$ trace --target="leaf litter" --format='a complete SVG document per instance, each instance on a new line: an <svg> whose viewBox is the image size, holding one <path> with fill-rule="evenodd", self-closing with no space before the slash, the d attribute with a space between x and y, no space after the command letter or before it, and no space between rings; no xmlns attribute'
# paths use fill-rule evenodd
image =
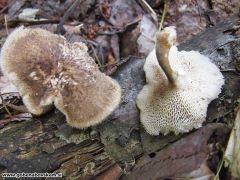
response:
<svg viewBox="0 0 240 180"><path fill-rule="evenodd" d="M234 91L222 95L223 99L215 101L212 106L217 106L217 113L209 112L209 122L218 122L222 124L214 123L206 126L183 137L162 137L154 138L147 135L139 125L136 107L134 103L135 97L143 82L131 82L130 77L140 81L144 75L139 73L140 69L123 70L123 67L131 69L131 64L137 64L137 68L141 68L142 60L129 60L130 62L124 62L130 56L146 57L155 44L154 36L158 26L152 11L156 13L159 20L163 11L164 2L160 0L146 0L152 7L144 6L145 1L135 0L130 1L122 0L79 1L79 5L62 21L63 17L76 1L72 0L42 1L37 0L29 1L21 1L11 0L9 1L1 1L0 6L1 10L0 19L1 44L14 28L20 25L44 28L53 32L57 32L59 23L63 22L63 34L69 41L87 43L91 56L95 58L101 70L108 74L120 73L127 74L120 79L127 90L122 103L134 110L132 116L120 109L112 115L117 117L126 113L126 118L121 121L107 122L99 127L102 142L107 150L124 169L125 173L132 170L127 176L138 177L138 167L143 167L145 173L140 179L156 172L162 172L158 177L167 178L171 177L192 178L202 177L208 179L213 177L221 158L215 152L221 152L225 145L229 129L223 123L227 124L231 127L235 122L228 124L228 120L234 117L234 110L237 106L238 93L236 93L236 75L226 76L230 89ZM214 0L211 5L208 0L200 1L192 1L183 0L179 1L165 1L170 6L163 26L176 25L179 36L179 43L186 41L196 34L237 12L237 5L229 5L225 2ZM18 108L8 107L9 111L3 106L4 102L22 107L22 103L19 95L11 84L10 84L2 75L0 80L1 104L1 116L0 125L2 129L13 121L19 121L31 118L31 114L19 112ZM230 165L230 171L237 175L236 165L228 153L224 154ZM233 135L236 142L240 138L234 134L237 124L237 118L228 146L227 153L229 148L233 149L238 147L231 144ZM146 168L146 162L156 162L152 169ZM238 61L236 57L234 64L230 64L230 68L238 67ZM188 170L186 165L193 165ZM230 4L239 3L232 0ZM223 64L225 70L228 65ZM169 166L176 167L169 170ZM235 33L240 30L236 27ZM225 56L229 53L224 50ZM121 61L123 65L117 66ZM235 154L237 160L239 154ZM221 47L218 52L222 53ZM130 95L126 93L134 92ZM166 154L170 155L165 158ZM157 170L153 171L156 166ZM219 144L222 148L218 148Z"/></svg>

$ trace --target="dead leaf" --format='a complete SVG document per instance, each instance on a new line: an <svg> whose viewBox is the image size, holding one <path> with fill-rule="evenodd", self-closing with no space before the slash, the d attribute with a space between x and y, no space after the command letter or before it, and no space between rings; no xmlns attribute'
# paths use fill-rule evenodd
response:
<svg viewBox="0 0 240 180"><path fill-rule="evenodd" d="M210 19L213 24L215 24L220 21L221 21L226 18L235 14L236 14L240 12L240 1L238 0L230 0L226 1L220 0L212 0L211 2L212 6L212 10L209 14Z"/></svg>
<svg viewBox="0 0 240 180"><path fill-rule="evenodd" d="M100 3L100 10L102 14L102 15L104 18L109 19L111 15L111 10L109 4L110 3L106 0L104 0L104 1Z"/></svg>
<svg viewBox="0 0 240 180"><path fill-rule="evenodd" d="M98 45L95 50L97 53L98 58L99 58L103 65L106 65L106 67L104 70L104 72L108 74L112 74L116 70L116 66L113 65L117 63L120 61L119 38L117 34L112 34L114 35L98 35L95 39Z"/></svg>
<svg viewBox="0 0 240 180"><path fill-rule="evenodd" d="M155 43L155 34L157 30L157 26L149 16L145 15L144 15L140 21L134 27L130 27L126 29L126 30L121 36L120 47L121 45L121 53L122 57L126 57L130 55L140 56L146 57L154 47Z"/></svg>
<svg viewBox="0 0 240 180"><path fill-rule="evenodd" d="M39 14L40 10L38 9L28 8L24 8L26 9L23 9L21 13L18 15L18 19L24 21L35 21L48 20L43 18L37 19L36 20L36 16Z"/></svg>
<svg viewBox="0 0 240 180"><path fill-rule="evenodd" d="M136 24L134 27L130 27L126 29L126 31L121 34L120 39L120 51L121 57L127 57L131 55L139 56L138 47L139 49L137 41L139 39L140 29L140 24Z"/></svg>
<svg viewBox="0 0 240 180"><path fill-rule="evenodd" d="M97 25L95 24L90 24L87 29L87 37L90 39L94 39L96 37L98 29L99 29Z"/></svg>
<svg viewBox="0 0 240 180"><path fill-rule="evenodd" d="M138 39L137 40L138 48L138 52L143 55L147 56L154 47L155 45L155 34L157 30L157 28L156 24L147 16L145 14L140 22L140 34Z"/></svg>
<svg viewBox="0 0 240 180"><path fill-rule="evenodd" d="M208 171L198 168L205 165L211 153L208 143L219 142L219 139L226 140L228 136L229 130L225 125L218 123L208 124L174 143L170 145L166 148L150 156L146 155L140 158L136 164L133 170L127 175L122 179L134 179L143 180L151 178L152 179L173 179L177 178L186 177L186 173L193 178L202 177L208 177L213 175ZM214 137L215 141L212 139Z"/></svg>
<svg viewBox="0 0 240 180"><path fill-rule="evenodd" d="M214 174L209 168L206 162L202 164L201 165L198 169L197 169L189 173L181 175L181 177L177 177L183 179L188 179L203 180L212 180L214 176Z"/></svg>
<svg viewBox="0 0 240 180"><path fill-rule="evenodd" d="M107 56L107 65L112 65L116 63L116 62L115 58L114 58L112 53L110 51Z"/></svg>
<svg viewBox="0 0 240 180"><path fill-rule="evenodd" d="M202 31L207 26L207 22L208 22L206 17L204 14L206 9L208 9L208 4L207 0L201 1L200 1L178 0L180 1L167 1L169 8L168 12L166 16L165 23L166 26L173 25L177 27L176 30L177 30L178 38L178 42L183 42L190 38L191 36L196 34Z"/></svg>
<svg viewBox="0 0 240 180"><path fill-rule="evenodd" d="M109 11L109 8L107 7L111 7L111 12L109 17L109 13L107 12L107 18L105 18L105 20L112 24L115 27L123 28L124 27L128 24L132 22L134 22L138 19L142 17L143 13L143 11L136 1L122 0L114 0L116 1L111 1L106 7L107 11L108 11ZM103 1L102 3L106 2L108 1L102 0ZM104 14L101 15L104 17L106 16L105 14Z"/></svg>
<svg viewBox="0 0 240 180"><path fill-rule="evenodd" d="M1 0L0 3L0 8L4 8L8 3L8 0Z"/></svg>

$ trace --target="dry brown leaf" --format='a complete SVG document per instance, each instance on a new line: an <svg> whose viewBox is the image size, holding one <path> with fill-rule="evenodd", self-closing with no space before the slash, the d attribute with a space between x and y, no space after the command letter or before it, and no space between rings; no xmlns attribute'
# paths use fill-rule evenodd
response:
<svg viewBox="0 0 240 180"><path fill-rule="evenodd" d="M107 56L107 65L112 65L116 63L116 61L112 53L110 51Z"/></svg>
<svg viewBox="0 0 240 180"><path fill-rule="evenodd" d="M4 8L8 3L8 0L0 0L0 8Z"/></svg>
<svg viewBox="0 0 240 180"><path fill-rule="evenodd" d="M87 30L87 37L90 39L94 39L96 36L99 29L97 25L95 24L90 24Z"/></svg>
<svg viewBox="0 0 240 180"><path fill-rule="evenodd" d="M201 1L200 1L178 0L180 1L167 1L169 8L165 21L167 26L172 25L176 26L178 28L176 28L178 36L178 42L183 42L190 38L191 36L196 34L202 31L207 25L207 19L205 15L204 16L205 10L206 9L208 9L208 4L207 0Z"/></svg>
<svg viewBox="0 0 240 180"><path fill-rule="evenodd" d="M136 179L140 180L145 179L149 179L150 176L152 180L153 179L163 179L185 177L187 176L192 178L203 177L208 177L213 176L211 172L204 167L211 153L211 149L210 149L208 144L211 142L219 143L221 140L223 144L228 135L229 129L225 125L218 123L213 124L208 124L174 143L170 145L166 148L150 156L146 155L139 159L136 165L132 171L129 175L125 176L125 179Z"/></svg>
<svg viewBox="0 0 240 180"><path fill-rule="evenodd" d="M216 24L217 22L221 21L226 18L235 14L239 13L240 11L240 1L238 0L229 0L225 1L221 0L212 0L211 3L212 3L212 7L213 11L210 13L209 14L210 19L212 23Z"/></svg>
<svg viewBox="0 0 240 180"><path fill-rule="evenodd" d="M132 22L134 22L138 19L142 17L143 13L143 11L136 1L122 0L118 0L112 1L108 4L107 4L105 3L109 1L103 0L102 0L102 4L106 4L105 11L102 11L102 15L103 17L107 16L108 17L104 19L106 20L114 26L119 28L123 28L124 27L128 24ZM111 11L110 13L110 17L109 15L109 11ZM111 7L111 9L108 8Z"/></svg>
<svg viewBox="0 0 240 180"><path fill-rule="evenodd" d="M105 0L101 3L100 4L100 10L104 18L108 19L109 17L110 19L111 14L111 10L109 4L110 3L106 0Z"/></svg>
<svg viewBox="0 0 240 180"><path fill-rule="evenodd" d="M207 164L208 163L203 163L199 168L189 173L181 175L181 179L188 179L203 180L210 180L214 177L214 173L210 170Z"/></svg>

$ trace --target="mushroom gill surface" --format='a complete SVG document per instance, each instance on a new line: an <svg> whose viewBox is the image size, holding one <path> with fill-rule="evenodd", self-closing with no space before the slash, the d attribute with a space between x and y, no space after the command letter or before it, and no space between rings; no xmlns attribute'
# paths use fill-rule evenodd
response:
<svg viewBox="0 0 240 180"><path fill-rule="evenodd" d="M33 29L21 27L10 34L3 46L1 54L1 68L4 74L16 87L20 93L26 106L31 113L38 115L45 113L54 105L59 110L66 115L67 122L72 126L78 128L85 128L99 123L105 119L119 104L121 95L121 90L119 84L114 80L100 71L94 60L89 56L87 46L83 43L68 43L63 36L56 35L48 31L39 28Z"/></svg>
<svg viewBox="0 0 240 180"><path fill-rule="evenodd" d="M219 93L221 92L221 88L224 83L224 79L220 71L216 65L211 62L209 58L196 51L178 51L176 45L176 34L175 27L166 27L163 31L157 32L156 39L156 46L147 57L144 65L144 69L146 78L146 84L140 92L137 98L137 105L140 110L140 120L147 132L152 135L159 135L160 132L165 135L172 131L176 134L187 132L195 128L201 127L206 118L207 109L208 105L213 99L217 98Z"/></svg>

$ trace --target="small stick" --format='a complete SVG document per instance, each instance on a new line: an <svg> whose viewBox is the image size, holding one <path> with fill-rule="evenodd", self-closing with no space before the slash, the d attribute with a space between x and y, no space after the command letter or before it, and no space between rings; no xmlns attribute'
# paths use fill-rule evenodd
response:
<svg viewBox="0 0 240 180"><path fill-rule="evenodd" d="M8 35L9 35L8 26L7 17L8 16L4 15L4 23L7 34Z"/></svg>
<svg viewBox="0 0 240 180"><path fill-rule="evenodd" d="M238 72L234 69L224 69L219 71L224 72L232 72L236 73Z"/></svg>
<svg viewBox="0 0 240 180"><path fill-rule="evenodd" d="M146 8L146 12L147 10L150 14L152 18L155 22L156 24L158 22L157 15L155 12L148 3L144 0L139 0L138 2L142 5L145 10Z"/></svg>
<svg viewBox="0 0 240 180"><path fill-rule="evenodd" d="M218 49L228 44L233 42L238 41L240 40L240 38L237 38L230 40L227 42L220 45L214 49L212 51L210 55L211 55Z"/></svg>
<svg viewBox="0 0 240 180"><path fill-rule="evenodd" d="M103 71L103 66L96 53L94 48L92 44L90 44L91 47L93 51L93 53L98 64L101 71Z"/></svg>
<svg viewBox="0 0 240 180"><path fill-rule="evenodd" d="M105 32L101 31L103 32L99 31L96 33L99 35L111 35L124 32L128 27L134 25L134 24L138 24L141 20L141 18L138 18L134 21L126 24L123 28L115 30L116 31L109 32Z"/></svg>
<svg viewBox="0 0 240 180"><path fill-rule="evenodd" d="M217 172L214 177L213 180L215 180L219 179L219 175L223 166L224 161L224 157L223 157L222 158L220 164L219 164ZM224 156L225 150L223 153L223 156Z"/></svg>
<svg viewBox="0 0 240 180"><path fill-rule="evenodd" d="M0 93L1 96L5 95L17 94L19 95L15 95L16 96L20 96L19 93L20 92L7 92L5 93ZM13 95L11 95L13 96L15 96Z"/></svg>
<svg viewBox="0 0 240 180"><path fill-rule="evenodd" d="M0 14L2 14L7 8L12 6L14 2L15 4L15 1L14 1L10 1L10 3L9 3L4 7L1 9Z"/></svg>
<svg viewBox="0 0 240 180"><path fill-rule="evenodd" d="M34 25L49 24L56 24L60 21L58 20L42 20L32 21L28 21L15 19L13 20L7 21L10 23L22 23L22 24L27 26Z"/></svg>
<svg viewBox="0 0 240 180"><path fill-rule="evenodd" d="M13 117L6 104L1 94L0 96L3 106L7 112L11 119Z"/></svg>
<svg viewBox="0 0 240 180"><path fill-rule="evenodd" d="M118 67L125 63L132 58L141 58L143 57L132 56L134 55L130 55L127 57L122 59L118 62L111 64L104 65L102 66L103 68L108 67L114 66Z"/></svg>
<svg viewBox="0 0 240 180"><path fill-rule="evenodd" d="M7 5L1 9L0 14L2 14L9 6L9 4Z"/></svg>
<svg viewBox="0 0 240 180"><path fill-rule="evenodd" d="M163 23L167 12L169 7L168 8L168 4L167 4L166 0L164 2L164 7L162 16L161 21L159 27L160 25L159 30L160 32L163 27Z"/></svg>
<svg viewBox="0 0 240 180"><path fill-rule="evenodd" d="M29 113L29 112L26 107L26 106L23 105L19 106L9 103L6 103L5 105L13 109L22 113Z"/></svg>

